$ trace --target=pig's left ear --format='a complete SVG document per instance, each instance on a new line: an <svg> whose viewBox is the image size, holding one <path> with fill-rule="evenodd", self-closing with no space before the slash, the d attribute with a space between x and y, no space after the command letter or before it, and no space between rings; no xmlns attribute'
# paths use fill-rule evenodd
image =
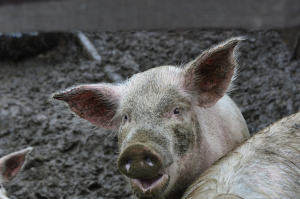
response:
<svg viewBox="0 0 300 199"><path fill-rule="evenodd" d="M212 106L222 97L223 97L230 85L232 79L234 75L236 67L236 59L234 54L234 50L237 44L245 38L240 37L236 37L231 39L212 48L203 53L189 65L187 66L185 76L185 88L198 96L197 103L198 101L198 106L207 108Z"/></svg>
<svg viewBox="0 0 300 199"><path fill-rule="evenodd" d="M33 148L31 147L29 147L25 149L14 153L12 153L1 158L0 159L0 177L3 181L7 183L8 182L16 176L17 174L22 168L25 163L27 155L31 152Z"/></svg>

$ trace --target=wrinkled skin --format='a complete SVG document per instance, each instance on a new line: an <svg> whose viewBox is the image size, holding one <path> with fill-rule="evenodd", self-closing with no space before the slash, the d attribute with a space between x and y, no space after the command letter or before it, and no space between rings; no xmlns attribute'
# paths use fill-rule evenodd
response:
<svg viewBox="0 0 300 199"><path fill-rule="evenodd" d="M4 185L1 184L10 182L18 173L22 168L26 161L26 156L31 152L32 148L33 147L29 147L25 149L2 157L1 159L0 157L0 199L8 199L7 194L6 196L6 191L3 186Z"/></svg>
<svg viewBox="0 0 300 199"><path fill-rule="evenodd" d="M180 198L187 187L206 169L222 156L249 137L249 132L244 119L238 108L226 94L231 88L237 66L237 54L235 48L242 38L233 38L206 51L193 61L181 67L169 66L163 66L151 69L133 76L122 84L107 84L103 83L79 86L54 94L52 98L64 101L68 104L71 110L81 117L100 127L118 130L118 138L120 154L118 161L118 169L125 175L125 179L130 183L135 195L140 198Z"/></svg>
<svg viewBox="0 0 300 199"><path fill-rule="evenodd" d="M299 113L286 117L263 129L227 155L218 161L201 175L187 190L182 199L200 199L204 198L208 199L235 198L282 198L280 199L300 198L300 112Z"/></svg>

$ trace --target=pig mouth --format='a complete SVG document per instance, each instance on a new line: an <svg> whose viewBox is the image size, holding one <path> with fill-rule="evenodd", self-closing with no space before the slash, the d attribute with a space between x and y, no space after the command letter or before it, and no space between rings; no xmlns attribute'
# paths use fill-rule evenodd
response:
<svg viewBox="0 0 300 199"><path fill-rule="evenodd" d="M162 195L164 191L167 187L169 183L169 176L166 174L158 174L157 176L151 179L132 179L130 180L134 191L137 192L140 197L147 197L154 196L155 198L160 195Z"/></svg>

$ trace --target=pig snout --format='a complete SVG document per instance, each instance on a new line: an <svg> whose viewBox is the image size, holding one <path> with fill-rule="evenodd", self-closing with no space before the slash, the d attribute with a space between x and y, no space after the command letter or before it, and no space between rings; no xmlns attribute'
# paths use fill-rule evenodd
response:
<svg viewBox="0 0 300 199"><path fill-rule="evenodd" d="M118 159L118 167L121 172L128 177L134 179L152 179L158 175L158 171L160 170L162 166L162 162L161 158L154 150L149 147L148 147L143 144L134 144L129 146L123 151L121 155Z"/></svg>

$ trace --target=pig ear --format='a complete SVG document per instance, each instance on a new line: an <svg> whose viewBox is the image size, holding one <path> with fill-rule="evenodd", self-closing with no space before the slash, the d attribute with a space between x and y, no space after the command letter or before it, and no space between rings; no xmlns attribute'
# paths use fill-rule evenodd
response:
<svg viewBox="0 0 300 199"><path fill-rule="evenodd" d="M188 91L196 92L198 97L197 101L199 106L207 108L212 106L222 97L223 97L231 83L231 80L235 72L236 64L236 60L234 54L234 48L241 40L245 39L241 37L237 37L229 40L210 49L203 53L189 65L186 71L185 76L185 86Z"/></svg>
<svg viewBox="0 0 300 199"><path fill-rule="evenodd" d="M32 150L33 149L32 147L28 147L28 148L5 156L1 158L0 159L0 171L1 179L5 182L7 183L8 182L16 176L18 172L22 169L23 165L25 165L26 157Z"/></svg>
<svg viewBox="0 0 300 199"><path fill-rule="evenodd" d="M117 129L121 123L119 118L114 119L114 115L115 116L120 103L121 95L121 90L120 86L118 86L107 84L93 84L87 85L79 86L69 90L52 95L54 99L61 100L67 103L72 111L81 117L98 126L109 129Z"/></svg>

